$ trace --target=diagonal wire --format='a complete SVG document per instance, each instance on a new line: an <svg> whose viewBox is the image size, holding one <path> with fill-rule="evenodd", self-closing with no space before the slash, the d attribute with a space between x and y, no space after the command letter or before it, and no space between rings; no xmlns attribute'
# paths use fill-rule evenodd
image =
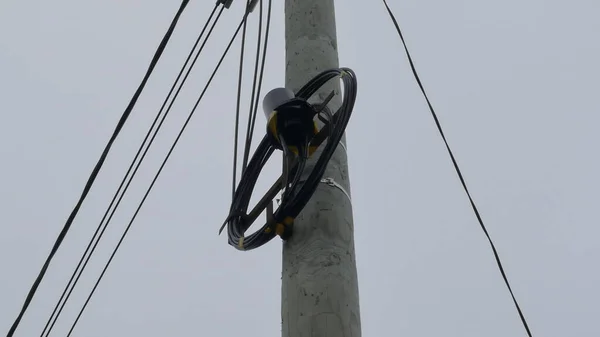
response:
<svg viewBox="0 0 600 337"><path fill-rule="evenodd" d="M160 58L174 30L181 15L189 2L189 0L183 0L175 16L154 55L143 79L121 117L113 133L85 185L79 200L69 216L64 226L56 240L51 251L32 286L17 317L8 332L6 337L12 337L32 300L49 266L51 261L61 244L69 230L79 210L91 188L114 142L132 111L149 78Z"/></svg>
<svg viewBox="0 0 600 337"><path fill-rule="evenodd" d="M186 120L183 125L179 133L156 174L126 228L99 277L86 300L75 321L71 327L67 336L70 337L75 327L105 274L109 266L117 252L130 229L135 219L161 173L165 165L195 112L198 106L216 74L235 39L248 15L248 12L246 12L224 52L213 72Z"/></svg>
<svg viewBox="0 0 600 337"><path fill-rule="evenodd" d="M147 152L152 144L155 136L159 131L165 119L169 113L172 105L186 81L189 74L196 62L221 15L225 6L221 8L204 41L197 53L191 65L179 86L169 106L163 116L165 108L178 83L204 34L218 7L218 3L214 8L204 26L179 73L161 107L120 184L116 192L86 249L63 292L44 328L40 336L48 336L52 330L88 263L102 237L127 190L145 157ZM136 166L135 165L153 130L162 114L162 118L145 150ZM115 206L110 215L109 213L114 204ZM107 217L108 215L108 221L102 226ZM128 177L132 170L133 170L132 176Z"/></svg>
<svg viewBox="0 0 600 337"><path fill-rule="evenodd" d="M408 58L412 72L427 103L430 111L433 117L438 130L444 142L460 181L467 195L473 210L480 225L488 240L491 247L498 267L502 275L504 281L509 291L522 323L529 337L533 336L532 335L525 317L515 297L495 246L488 232L480 214L467 187L465 180L459 167L452 151L447 141L436 113L427 95L419 77L400 28L394 15L388 5L386 0L382 0L394 24L398 34L401 40Z"/></svg>

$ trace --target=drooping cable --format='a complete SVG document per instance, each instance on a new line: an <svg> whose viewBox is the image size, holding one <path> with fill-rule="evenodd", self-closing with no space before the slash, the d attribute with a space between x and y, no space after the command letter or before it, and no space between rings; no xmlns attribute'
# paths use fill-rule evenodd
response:
<svg viewBox="0 0 600 337"><path fill-rule="evenodd" d="M272 0L269 0L265 36L262 53L262 62L261 59L261 52L263 5L262 0L249 0L247 3L247 11L250 7L255 8L257 1L260 7L259 12L258 32L257 41L255 65L249 111L246 136L244 144L244 151L242 161L242 174L246 167L249 155L260 95L264 71L271 17ZM235 191L237 183L237 163L239 135L239 121L240 115L241 93L243 65L244 52L245 32L246 27L244 25L244 33L242 41L242 54L240 60L237 101L235 123L234 148L233 170L232 189L232 195L235 195Z"/></svg>
<svg viewBox="0 0 600 337"><path fill-rule="evenodd" d="M240 59L238 77L237 99L236 104L236 110L234 132L234 149L233 153L232 186L232 199L235 192L237 177L237 168L238 164L237 161L238 157L239 137L239 125L241 106L241 94L243 75L243 70L245 51L245 44L247 29L247 20L245 20L243 24L240 52ZM250 5L250 0L246 0L246 11L249 11Z"/></svg>
<svg viewBox="0 0 600 337"><path fill-rule="evenodd" d="M268 47L268 41L270 29L271 18L272 0L269 0L268 3L267 15L267 19L265 31L265 38L262 55L259 78L258 81L257 95L255 97L254 105L254 109L252 113L252 123L250 127L250 131L247 137L247 149L249 153L249 149L250 151L257 116L264 73L266 58Z"/></svg>
<svg viewBox="0 0 600 337"><path fill-rule="evenodd" d="M271 17L272 0L269 0L267 12L267 20L266 24L264 42L261 55L262 28L263 6L263 1L259 0L259 23L257 43L257 48L253 81L253 87L250 102L249 116L248 118L246 138L242 166L244 171L248 163L256 117L259 103L265 65L266 55L268 48L268 39L270 27Z"/></svg>
<svg viewBox="0 0 600 337"><path fill-rule="evenodd" d="M481 228L486 236L494 255L498 267L502 275L504 281L509 291L522 323L529 337L533 336L532 335L525 317L516 299L495 246L488 232L480 214L468 189L465 180L452 151L447 141L436 113L426 93L417 71L398 23L386 0L383 0L383 2L400 38L406 53L413 75L427 103L438 130L443 140L451 159L456 172L465 191Z"/></svg>
<svg viewBox="0 0 600 337"><path fill-rule="evenodd" d="M259 6L259 10L258 31L256 53L255 63L252 88L250 100L249 115L247 123L246 139L244 149L242 164L242 172L244 171L248 161L249 156L249 152L248 137L251 132L251 124L252 119L253 103L256 93L260 60L259 61L260 53L260 48L262 39L263 13L263 0L258 0Z"/></svg>
<svg viewBox="0 0 600 337"><path fill-rule="evenodd" d="M166 106L197 48L220 4L216 4L200 33L171 88L139 148L101 220L97 228L63 292L47 322L40 336L48 336L52 330L88 263L109 224L121 201L128 189L156 136L169 113L172 105L186 81L191 70L194 66L205 45L209 38L225 7L222 6L217 16L208 32L193 61L175 93L168 108L165 110ZM154 130L154 134L150 139L150 136L158 121L158 127ZM149 138L150 142L146 144ZM134 172L129 176L132 171Z"/></svg>
<svg viewBox="0 0 600 337"><path fill-rule="evenodd" d="M51 261L61 244L69 230L79 210L91 188L113 144L132 111L148 80L160 58L176 26L179 19L190 0L183 0L178 10L167 31L159 45L152 59L144 77L121 117L113 133L86 183L82 193L76 205L69 216L63 228L59 234L47 258L31 288L17 317L8 332L7 337L12 337L32 300L49 266Z"/></svg>
<svg viewBox="0 0 600 337"><path fill-rule="evenodd" d="M153 187L165 166L173 151L190 121L222 63L234 41L242 27L243 23L249 14L246 12L226 48L215 68L208 81L191 111L162 163L134 213L121 237L104 267L100 275L87 298L82 308L78 314L68 333L67 337L71 336L74 329L90 301L98 286L105 274L113 259L124 240Z"/></svg>

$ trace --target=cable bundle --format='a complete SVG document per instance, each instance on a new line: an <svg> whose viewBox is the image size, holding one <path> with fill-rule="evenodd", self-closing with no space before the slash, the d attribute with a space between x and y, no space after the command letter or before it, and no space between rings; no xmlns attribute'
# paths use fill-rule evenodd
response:
<svg viewBox="0 0 600 337"><path fill-rule="evenodd" d="M285 240L291 235L293 221L306 205L315 191L324 173L328 163L343 136L354 106L357 90L357 83L355 73L350 68L338 68L321 72L306 84L296 93L295 98L306 101L325 84L333 78L341 77L344 87L341 107L333 115L325 112L328 117L323 128L311 138L308 146L294 154L289 151L286 146L280 146L267 134L262 140L242 175L240 182L234 194L229 214L222 228L227 226L228 238L228 243L239 250L250 250L260 247L278 235ZM284 173L267 193L252 212L247 213L250 200L257 180L266 163L276 148L282 148L285 154L284 163ZM274 194L284 188L282 200L280 205L274 213L267 215L267 221L260 230L248 236L244 235L259 214L267 207L267 213L271 212L270 208ZM308 157L309 148L318 148L326 137L327 141L311 172L305 180L301 180ZM318 111L313 108L314 116L322 117ZM285 171L287 166L291 166L289 173Z"/></svg>

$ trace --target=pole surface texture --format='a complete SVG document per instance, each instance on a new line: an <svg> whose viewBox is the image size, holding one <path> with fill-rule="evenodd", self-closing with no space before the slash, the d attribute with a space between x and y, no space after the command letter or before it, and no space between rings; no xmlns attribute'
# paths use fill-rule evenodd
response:
<svg viewBox="0 0 600 337"><path fill-rule="evenodd" d="M344 137L334 154L323 177L333 179L333 184L321 183L310 201L294 222L294 231L292 236L283 246L282 287L282 337L361 337L358 285L354 243L354 230L346 150ZM321 71L338 67L337 43L334 4L334 0L285 0L286 76L286 87L296 92L301 86ZM333 89L337 95L330 103L333 112L340 106L340 82L332 80L330 85L326 86L315 95L311 103L321 103ZM306 166L306 171L310 172L315 162L310 159ZM318 158L319 151L312 156Z"/></svg>

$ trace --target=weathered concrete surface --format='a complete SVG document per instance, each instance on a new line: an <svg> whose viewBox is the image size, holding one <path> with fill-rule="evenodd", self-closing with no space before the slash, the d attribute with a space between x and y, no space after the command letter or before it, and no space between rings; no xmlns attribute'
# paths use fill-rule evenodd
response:
<svg viewBox="0 0 600 337"><path fill-rule="evenodd" d="M358 286L354 244L354 230L351 201L340 189L321 183L313 197L295 222L293 238L284 243L282 277L282 337L361 337L361 332ZM334 0L285 0L286 30L286 87L295 91L322 70L338 67L338 61L334 4ZM339 145L325 173L324 178L332 178L350 194L350 187L346 151ZM316 94L312 104L321 101L334 89L337 95L329 105L335 109L340 105L340 81L332 81ZM307 163L306 169L310 170L314 162Z"/></svg>

